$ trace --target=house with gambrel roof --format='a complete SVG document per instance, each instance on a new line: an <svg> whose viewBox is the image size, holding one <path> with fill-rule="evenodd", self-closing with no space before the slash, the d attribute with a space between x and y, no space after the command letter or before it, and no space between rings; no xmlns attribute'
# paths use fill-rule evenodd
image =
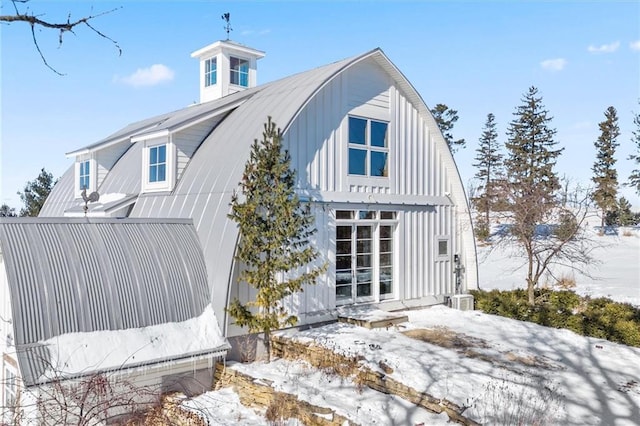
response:
<svg viewBox="0 0 640 426"><path fill-rule="evenodd" d="M200 103L182 109L135 122L101 140L66 154L75 161L55 186L40 214L44 218L91 218L162 221L179 219L192 221L202 253L207 279L207 296L225 338L241 334L224 309L236 297L247 301L252 291L237 280L240 267L233 258L239 237L237 226L229 218L231 195L237 190L253 141L260 138L268 115L282 129L284 146L291 155L291 164L297 174L296 189L301 199L310 204L318 231L311 242L321 254L319 261L330 266L316 283L284 301L285 309L298 316L302 325L335 318L341 306L369 305L388 310L465 300L463 294L477 287L477 262L469 207L457 166L434 119L419 93L379 48L263 85L257 85L257 62L265 53L228 40L214 43L191 54L199 61ZM82 197L82 190L100 193L99 201L87 204Z"/></svg>

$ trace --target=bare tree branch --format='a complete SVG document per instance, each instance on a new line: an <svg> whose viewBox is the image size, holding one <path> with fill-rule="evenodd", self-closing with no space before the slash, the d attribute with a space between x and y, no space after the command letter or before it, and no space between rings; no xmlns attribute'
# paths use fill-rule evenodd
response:
<svg viewBox="0 0 640 426"><path fill-rule="evenodd" d="M36 27L58 30L58 46L60 47L63 42L64 34L68 32L73 34L76 27L84 25L99 36L111 42L118 51L119 56L122 54L122 50L117 41L108 36L94 27L90 22L95 19L104 15L113 13L122 7L116 8L96 14L92 14L73 21L71 19L71 14L68 15L66 22L54 22L42 19L37 15L29 11L21 12L17 4L25 4L30 0L10 0L16 13L12 15L0 15L0 22L12 23L17 22L22 22L30 24L33 42L44 64L55 73L59 75L64 75L51 66L47 61L38 43L35 31Z"/></svg>

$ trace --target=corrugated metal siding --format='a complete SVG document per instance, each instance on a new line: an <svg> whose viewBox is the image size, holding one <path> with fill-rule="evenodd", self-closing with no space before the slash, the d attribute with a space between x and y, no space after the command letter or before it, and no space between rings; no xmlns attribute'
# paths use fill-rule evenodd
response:
<svg viewBox="0 0 640 426"><path fill-rule="evenodd" d="M208 287L206 266L197 235L190 221L166 220L159 222L143 220L49 219L1 219L0 224L0 240L12 301L16 345L23 378L29 386L42 374L47 358L35 360L36 354L29 349L41 341L66 333L136 328L186 320L200 315L211 299Z"/></svg>

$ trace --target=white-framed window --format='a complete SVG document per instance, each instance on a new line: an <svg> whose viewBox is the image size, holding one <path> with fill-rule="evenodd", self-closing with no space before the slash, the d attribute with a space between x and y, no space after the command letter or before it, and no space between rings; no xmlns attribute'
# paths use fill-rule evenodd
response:
<svg viewBox="0 0 640 426"><path fill-rule="evenodd" d="M91 165L89 160L80 162L79 167L78 180L79 178L79 189L90 189L90 179Z"/></svg>
<svg viewBox="0 0 640 426"><path fill-rule="evenodd" d="M349 210L336 210L336 304L344 304L389 299L394 297L395 291L395 277L394 260L396 251L394 238L397 221L397 211Z"/></svg>
<svg viewBox="0 0 640 426"><path fill-rule="evenodd" d="M165 182L167 178L167 144L162 144L150 147L149 148L149 172L148 183Z"/></svg>
<svg viewBox="0 0 640 426"><path fill-rule="evenodd" d="M85 188L87 193L87 194L96 190L96 164L95 160L87 157L81 157L76 160L75 167L75 181L74 185L75 189L75 195L78 199Z"/></svg>
<svg viewBox="0 0 640 426"><path fill-rule="evenodd" d="M451 256L450 251L451 251L450 244L450 238L447 236L440 236L436 238L436 245L435 249L436 253L436 260L449 260Z"/></svg>
<svg viewBox="0 0 640 426"><path fill-rule="evenodd" d="M348 118L348 174L358 176L385 177L389 176L388 164L389 150L388 123L383 121L350 116Z"/></svg>
<svg viewBox="0 0 640 426"><path fill-rule="evenodd" d="M150 192L171 191L175 182L176 153L175 146L171 143L170 138L157 138L144 141L142 157L142 192Z"/></svg>
<svg viewBox="0 0 640 426"><path fill-rule="evenodd" d="M205 80L204 84L206 88L207 87L217 84L217 59L216 57L205 60Z"/></svg>
<svg viewBox="0 0 640 426"><path fill-rule="evenodd" d="M235 57L231 56L230 59L230 83L236 85L244 87L248 87L249 83L249 60Z"/></svg>

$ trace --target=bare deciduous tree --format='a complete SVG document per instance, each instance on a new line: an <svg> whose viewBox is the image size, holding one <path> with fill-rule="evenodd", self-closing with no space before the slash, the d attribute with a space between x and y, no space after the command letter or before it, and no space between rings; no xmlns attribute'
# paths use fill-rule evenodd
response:
<svg viewBox="0 0 640 426"><path fill-rule="evenodd" d="M46 19L30 10L26 5L31 0L11 0L14 13L6 15L0 15L0 22L9 23L23 22L29 25L31 30L32 38L34 45L40 56L44 64L56 74L63 75L49 64L40 48L36 34L36 28L44 28L57 31L59 45L62 45L65 33L70 33L74 34L77 27L85 26L99 36L111 42L121 55L122 51L117 42L93 26L92 21L99 17L116 11L118 8L94 14L92 13L76 19L71 19L71 13L68 14L66 21L51 21Z"/></svg>
<svg viewBox="0 0 640 426"><path fill-rule="evenodd" d="M563 208L556 195L561 188L559 179L554 169L557 159L563 149L558 147L554 137L556 131L550 125L552 119L542 103L542 98L535 87L531 87L522 99L523 103L517 108L507 134L509 138L506 144L508 155L504 162L506 175L501 198L507 200L508 210L503 222L511 225L502 235L500 241L509 243L519 254L524 256L527 268L526 281L529 305L535 305L535 289L544 273L552 273L551 265L558 264L575 269L590 262L590 246L584 244L586 236L583 224L587 218L588 194L583 195L581 204L572 209Z"/></svg>

